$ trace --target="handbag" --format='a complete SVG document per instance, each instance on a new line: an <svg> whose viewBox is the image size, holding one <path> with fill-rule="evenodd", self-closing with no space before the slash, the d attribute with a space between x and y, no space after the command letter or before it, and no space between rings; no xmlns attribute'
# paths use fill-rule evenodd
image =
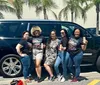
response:
<svg viewBox="0 0 100 85"><path fill-rule="evenodd" d="M24 85L23 81L21 80L12 80L10 83L10 85Z"/></svg>

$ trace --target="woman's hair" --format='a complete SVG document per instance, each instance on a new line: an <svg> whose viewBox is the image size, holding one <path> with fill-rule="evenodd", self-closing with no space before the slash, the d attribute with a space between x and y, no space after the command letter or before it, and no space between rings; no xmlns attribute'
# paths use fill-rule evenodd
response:
<svg viewBox="0 0 100 85"><path fill-rule="evenodd" d="M22 34L22 38L24 35L24 34L28 32L29 33L28 31L24 31Z"/></svg>
<svg viewBox="0 0 100 85"><path fill-rule="evenodd" d="M65 33L66 34L66 38L69 39L69 37L68 33L66 29L62 29Z"/></svg>
<svg viewBox="0 0 100 85"><path fill-rule="evenodd" d="M47 42L47 48L51 42L52 38L51 37L51 33L50 34L49 38ZM56 34L56 30L53 30L50 32L54 32L55 32L55 36ZM56 38L57 40L57 35Z"/></svg>
<svg viewBox="0 0 100 85"><path fill-rule="evenodd" d="M78 30L80 31L80 37L83 37L83 33L81 29L77 28L76 27L73 31L72 35L75 36L74 33L77 29Z"/></svg>

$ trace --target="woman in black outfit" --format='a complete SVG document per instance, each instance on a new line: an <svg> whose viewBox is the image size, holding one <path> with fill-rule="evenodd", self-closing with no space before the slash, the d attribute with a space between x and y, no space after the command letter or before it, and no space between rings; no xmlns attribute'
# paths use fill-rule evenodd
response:
<svg viewBox="0 0 100 85"><path fill-rule="evenodd" d="M23 72L24 80L25 78L26 82L30 82L29 76L30 72L29 74L30 70L31 60L30 56L31 52L30 50L32 47L31 43L30 43L27 41L29 37L29 34L26 30L24 33L23 31L23 36L19 43L18 43L16 47L17 53L22 57L20 57L23 67Z"/></svg>

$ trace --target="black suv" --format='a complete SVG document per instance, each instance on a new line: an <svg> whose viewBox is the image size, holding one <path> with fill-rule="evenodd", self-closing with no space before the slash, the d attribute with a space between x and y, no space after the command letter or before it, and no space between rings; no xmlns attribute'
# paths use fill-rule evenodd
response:
<svg viewBox="0 0 100 85"><path fill-rule="evenodd" d="M0 70L3 76L9 77L13 77L21 75L22 70L22 66L19 58L21 57L17 54L15 47L20 40L22 36L23 31L27 31L26 30L30 32L31 28L33 27L31 26L40 26L42 30L42 33L44 37L48 38L49 34L50 34L51 30L55 29L57 31L57 35L60 39L60 30L62 29L66 29L68 32L69 36L71 35L73 30L75 29L73 28L80 28L83 32L87 38L88 40L88 44L87 49L84 53L83 61L81 65L83 66L87 66L94 65L97 67L98 71L100 71L100 37L98 36L94 36L81 26L77 24L71 22L57 21L44 21L40 20L42 21L34 20L35 21L29 20L1 20L0 23Z"/></svg>

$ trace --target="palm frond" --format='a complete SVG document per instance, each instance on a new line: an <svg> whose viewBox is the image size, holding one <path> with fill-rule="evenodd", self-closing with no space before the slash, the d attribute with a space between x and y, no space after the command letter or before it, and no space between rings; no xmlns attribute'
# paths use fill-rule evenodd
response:
<svg viewBox="0 0 100 85"><path fill-rule="evenodd" d="M41 2L42 6L44 6L46 8L57 8L58 6L57 7L56 2L55 4L53 0L42 0Z"/></svg>
<svg viewBox="0 0 100 85"><path fill-rule="evenodd" d="M100 4L100 0L93 0L93 2L95 5Z"/></svg>
<svg viewBox="0 0 100 85"><path fill-rule="evenodd" d="M2 13L0 11L0 19L4 19L4 17Z"/></svg>
<svg viewBox="0 0 100 85"><path fill-rule="evenodd" d="M53 11L51 9L51 11L54 16L57 21L58 19L57 14Z"/></svg>
<svg viewBox="0 0 100 85"><path fill-rule="evenodd" d="M85 23L87 17L86 14L88 10L94 6L94 4L92 3L88 4L90 5L85 6L82 10L82 17L84 20Z"/></svg>
<svg viewBox="0 0 100 85"><path fill-rule="evenodd" d="M4 0L0 0L0 5L6 5L8 2Z"/></svg>
<svg viewBox="0 0 100 85"><path fill-rule="evenodd" d="M64 9L63 13L63 17L65 18L66 21L68 18L68 14L70 9L67 5Z"/></svg>
<svg viewBox="0 0 100 85"><path fill-rule="evenodd" d="M59 13L58 15L58 19L61 20L64 9L64 7Z"/></svg>
<svg viewBox="0 0 100 85"><path fill-rule="evenodd" d="M40 6L36 6L36 11L35 11L37 16L39 16L40 12L44 9Z"/></svg>
<svg viewBox="0 0 100 85"><path fill-rule="evenodd" d="M24 2L21 0L16 0L12 3L14 4L12 4L16 11L16 15L18 18L18 19L22 18L23 10L23 6Z"/></svg>
<svg viewBox="0 0 100 85"><path fill-rule="evenodd" d="M27 0L27 2L29 7L38 6L41 2L41 0Z"/></svg>
<svg viewBox="0 0 100 85"><path fill-rule="evenodd" d="M15 9L13 7L5 5L0 5L0 10L2 11L15 13Z"/></svg>

